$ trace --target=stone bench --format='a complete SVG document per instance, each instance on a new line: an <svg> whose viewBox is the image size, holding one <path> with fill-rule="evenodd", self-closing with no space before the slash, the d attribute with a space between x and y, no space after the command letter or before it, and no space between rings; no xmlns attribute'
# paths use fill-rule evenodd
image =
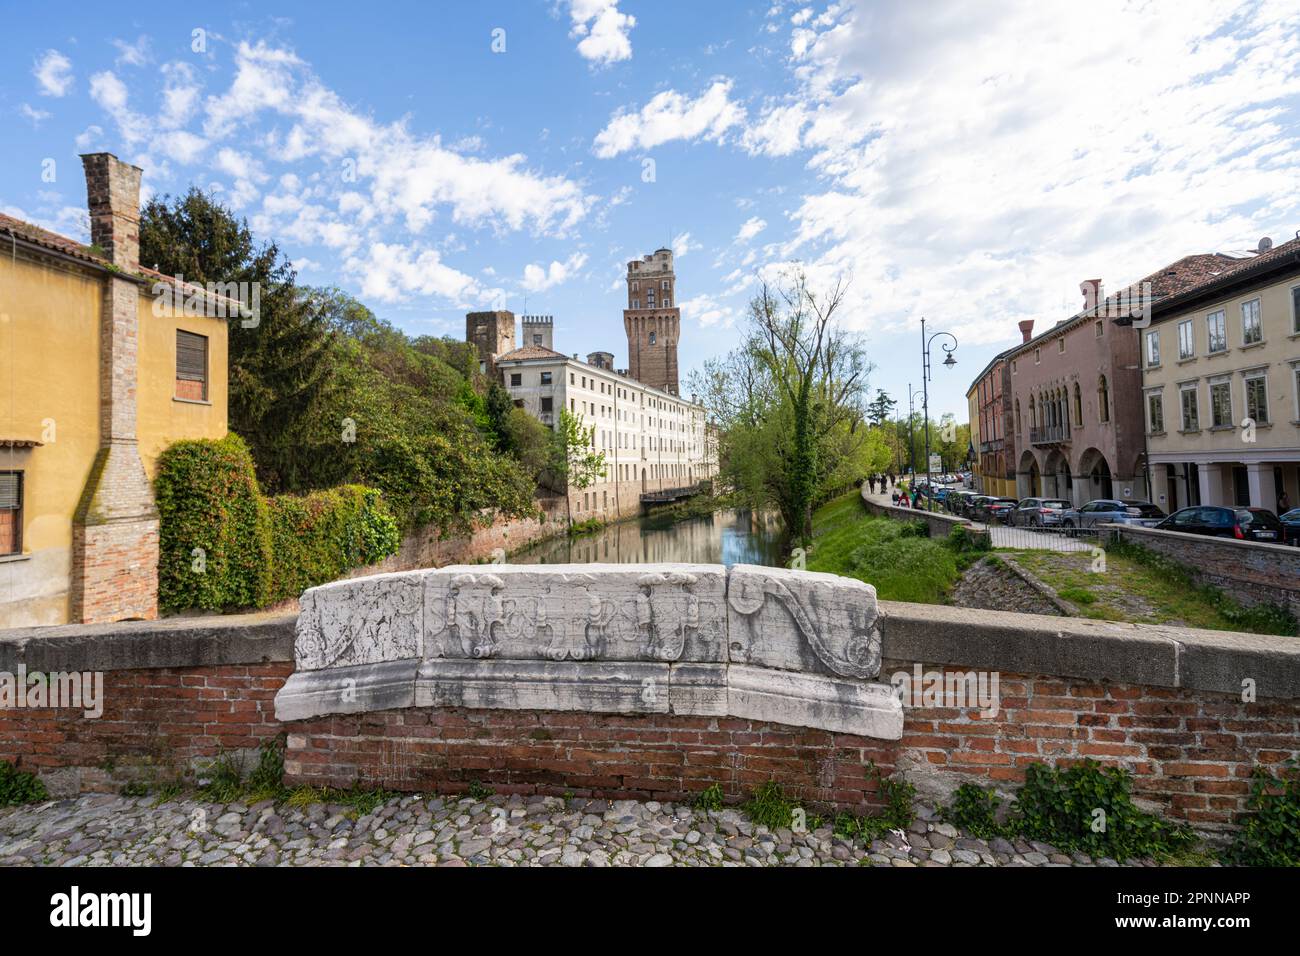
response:
<svg viewBox="0 0 1300 956"><path fill-rule="evenodd" d="M304 592L295 640L295 672L275 697L276 716L280 721L416 707L732 716L892 740L902 737L902 706L892 687L879 681L881 646L876 595L871 585L834 575L745 565L645 564L641 565L587 564L579 565L476 565L348 579Z"/></svg>

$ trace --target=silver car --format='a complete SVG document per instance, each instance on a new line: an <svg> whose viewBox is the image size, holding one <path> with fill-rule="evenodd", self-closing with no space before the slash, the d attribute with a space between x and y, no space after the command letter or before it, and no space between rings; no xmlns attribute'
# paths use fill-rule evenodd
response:
<svg viewBox="0 0 1300 956"><path fill-rule="evenodd" d="M1094 532L1098 525L1114 523L1153 527L1167 516L1158 506L1146 501L1110 499L1095 499L1077 509L1064 512L1060 519L1060 527L1068 534Z"/></svg>
<svg viewBox="0 0 1300 956"><path fill-rule="evenodd" d="M1071 503L1063 499L1039 498L1027 498L1021 500L1016 510L1011 513L1008 523L1013 526L1017 526L1056 529L1061 528L1063 516L1073 510Z"/></svg>

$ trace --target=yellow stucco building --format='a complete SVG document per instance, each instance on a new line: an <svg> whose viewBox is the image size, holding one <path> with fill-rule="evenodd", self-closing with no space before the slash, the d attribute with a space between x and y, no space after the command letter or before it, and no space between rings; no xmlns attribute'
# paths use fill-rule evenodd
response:
<svg viewBox="0 0 1300 956"><path fill-rule="evenodd" d="M149 618L157 614L157 516L151 484L159 454L176 439L224 437L227 423L227 318L171 307L176 283L140 266L138 259L139 169L104 153L84 156L93 236L91 247L0 214L0 627Z"/></svg>

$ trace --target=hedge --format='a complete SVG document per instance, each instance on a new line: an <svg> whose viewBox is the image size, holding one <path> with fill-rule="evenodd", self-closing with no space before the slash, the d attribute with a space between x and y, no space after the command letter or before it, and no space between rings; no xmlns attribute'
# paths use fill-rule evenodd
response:
<svg viewBox="0 0 1300 956"><path fill-rule="evenodd" d="M248 448L240 437L232 433L219 440L182 440L168 447L159 458L159 469L154 483L160 518L159 603L165 609L197 608L211 610L241 607L261 607L270 603L272 572L272 535L266 499L262 496Z"/></svg>
<svg viewBox="0 0 1300 956"><path fill-rule="evenodd" d="M298 596L304 589L339 578L352 568L373 564L395 553L400 540L397 524L376 490L353 484L300 496L262 496L248 448L236 434L220 440L186 440L171 445L160 457L155 486L160 516L159 600L161 608L221 610L261 607Z"/></svg>
<svg viewBox="0 0 1300 956"><path fill-rule="evenodd" d="M385 509L379 491L358 485L348 485L302 496L277 496L268 500L274 558L271 593L273 602L298 597L306 588L341 577L350 569L375 563L396 552L400 539L396 521Z"/></svg>

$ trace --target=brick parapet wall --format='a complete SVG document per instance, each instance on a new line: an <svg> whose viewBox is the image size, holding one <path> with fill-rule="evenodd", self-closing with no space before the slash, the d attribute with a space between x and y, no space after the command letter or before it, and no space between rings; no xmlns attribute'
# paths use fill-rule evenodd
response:
<svg viewBox="0 0 1300 956"><path fill-rule="evenodd" d="M129 782L162 783L190 773L196 764L225 750L248 756L261 742L285 735L287 782L461 793L475 781L504 792L681 799L717 782L733 799L772 779L807 802L860 808L877 800L868 764L907 776L926 800L941 800L965 779L1012 791L1032 761L1063 765L1089 757L1133 772L1135 796L1206 831L1222 828L1243 811L1254 766L1275 767L1300 753L1300 649L1288 639L881 602L886 659L882 680L900 671L986 671L1000 659L1018 661L1016 672L999 670L998 713L985 717L972 708L909 707L901 741L886 741L734 718L417 708L281 724L274 719L273 696L292 670L292 615L174 620L107 627L38 629L0 634L0 671L103 670L106 708L98 721L64 710L0 710L0 757L40 773L56 791L113 790ZM1247 703L1240 690L1243 679L1253 680L1260 699Z"/></svg>

